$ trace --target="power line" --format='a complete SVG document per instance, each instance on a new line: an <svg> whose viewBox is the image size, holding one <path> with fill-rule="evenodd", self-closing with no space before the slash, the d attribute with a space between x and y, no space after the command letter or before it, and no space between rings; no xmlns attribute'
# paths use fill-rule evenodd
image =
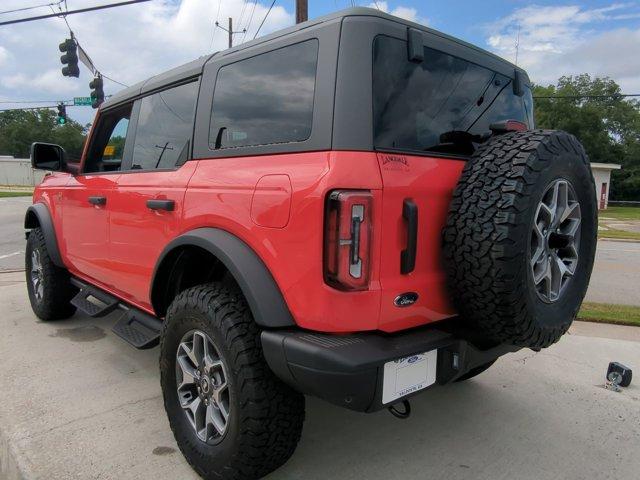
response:
<svg viewBox="0 0 640 480"><path fill-rule="evenodd" d="M19 100L17 101L0 101L0 104L23 104L44 103L58 103L62 101L63 102L72 101L74 100L36 100L32 101L28 100Z"/></svg>
<svg viewBox="0 0 640 480"><path fill-rule="evenodd" d="M36 5L28 7L24 7L10 10L2 11L1 10L0 15L4 14L13 13L30 10L46 7L59 5L60 4L64 2L66 0L58 0L60 1L56 2L45 4Z"/></svg>
<svg viewBox="0 0 640 480"><path fill-rule="evenodd" d="M258 0L254 0L252 9L249 18L248 22L245 28L245 32L242 39L243 44L246 37L246 34L249 29L251 25L255 10L256 6Z"/></svg>
<svg viewBox="0 0 640 480"><path fill-rule="evenodd" d="M276 3L276 0L273 0L270 6L258 28L253 38L254 39L256 38L259 32L266 20L275 3Z"/></svg>
<svg viewBox="0 0 640 480"><path fill-rule="evenodd" d="M640 97L640 94L612 94L608 95L561 95L539 96L533 96L534 99L580 99L584 98L589 99L598 99L611 98L616 99L630 97Z"/></svg>
<svg viewBox="0 0 640 480"><path fill-rule="evenodd" d="M217 26L219 18L221 3L222 0L218 0L218 6L217 10L216 19L214 22L212 29L212 34L210 44L209 51L211 51L214 42L215 34L217 30Z"/></svg>
<svg viewBox="0 0 640 480"><path fill-rule="evenodd" d="M140 3L151 1L152 0L129 0L127 1L105 5L90 7L82 9L70 10L63 13L56 13L18 19L2 22L0 22L0 26L13 24L58 17L75 14L84 13L92 11L117 7Z"/></svg>

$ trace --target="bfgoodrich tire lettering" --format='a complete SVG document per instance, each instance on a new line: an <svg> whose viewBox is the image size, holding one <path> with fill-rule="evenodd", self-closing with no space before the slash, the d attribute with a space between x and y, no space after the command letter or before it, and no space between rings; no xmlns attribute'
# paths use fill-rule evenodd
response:
<svg viewBox="0 0 640 480"><path fill-rule="evenodd" d="M180 293L170 305L161 336L160 371L165 407L177 444L192 467L205 479L242 480L258 479L284 464L293 453L300 438L304 417L304 397L281 382L274 376L263 357L258 329L242 295L217 283L212 283L191 288ZM189 332L203 332L213 343L220 360L224 362L225 380L228 393L228 416L224 433L207 444L199 438L181 405L177 390L176 355Z"/></svg>
<svg viewBox="0 0 640 480"><path fill-rule="evenodd" d="M595 253L597 229L597 213L594 184L587 156L576 138L566 132L537 130L525 132L513 132L498 136L479 147L465 167L454 193L443 235L445 263L450 291L455 305L462 317L481 329L491 340L534 348L544 348L555 342L566 332L576 315L587 289ZM532 233L537 210L550 185L562 178L571 185L581 213L577 264L558 301L543 301L536 288L530 263L532 256Z"/></svg>

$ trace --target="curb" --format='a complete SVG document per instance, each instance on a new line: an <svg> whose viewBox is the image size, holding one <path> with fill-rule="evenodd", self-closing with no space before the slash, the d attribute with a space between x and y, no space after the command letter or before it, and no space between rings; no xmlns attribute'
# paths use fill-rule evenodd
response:
<svg viewBox="0 0 640 480"><path fill-rule="evenodd" d="M28 470L25 468L18 455L16 455L15 449L10 441L2 430L0 430L0 477L4 480L29 480L33 477L25 472Z"/></svg>
<svg viewBox="0 0 640 480"><path fill-rule="evenodd" d="M617 242L624 243L640 243L640 240L630 239L619 239L615 238L599 237L598 240L599 241Z"/></svg>

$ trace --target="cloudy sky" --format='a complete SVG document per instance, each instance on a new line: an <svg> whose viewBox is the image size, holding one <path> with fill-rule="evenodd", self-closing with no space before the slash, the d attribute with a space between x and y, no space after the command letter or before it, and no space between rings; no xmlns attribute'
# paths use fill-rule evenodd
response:
<svg viewBox="0 0 640 480"><path fill-rule="evenodd" d="M640 93L640 1L618 2L593 0L580 2L507 0L452 0L446 1L403 0L399 1L354 2L388 11L393 14L420 22L478 45L514 62L516 40L519 31L518 64L526 68L533 81L544 84L553 83L560 75L586 72L595 75L607 75L619 82L626 93ZM92 58L98 69L111 78L128 85L200 56L226 47L226 33L212 26L217 18L223 24L230 15L239 29L246 28L248 33L235 35L236 43L252 39L271 2L266 0L154 0L147 3L70 16L68 20L79 41ZM90 74L81 66L81 78L64 78L60 72L58 44L69 34L63 19L53 19L0 27L0 109L18 106L10 101L57 100L89 95ZM258 34L263 34L294 24L294 0L278 0ZM58 0L1 0L0 5L0 21L51 12L55 5L21 12L3 13L9 10L48 3L58 4ZM350 6L352 2L343 0L309 0L311 18ZM84 123L92 120L93 112L90 107L68 108L69 116ZM69 10L100 4L114 3L120 0L66 0ZM110 81L105 81L105 93L110 94L123 87Z"/></svg>

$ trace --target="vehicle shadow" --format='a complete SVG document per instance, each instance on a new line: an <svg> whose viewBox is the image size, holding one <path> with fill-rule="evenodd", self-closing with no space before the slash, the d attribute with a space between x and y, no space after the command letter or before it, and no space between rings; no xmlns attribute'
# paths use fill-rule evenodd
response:
<svg viewBox="0 0 640 480"><path fill-rule="evenodd" d="M336 407L314 398L307 398L307 417L300 445L291 460L281 469L271 475L268 479L321 479L334 478L347 479L432 478L476 478L477 464L466 453L471 452L484 462L496 453L490 451L496 447L495 433L513 421L512 417L523 413L511 400L500 396L496 389L503 390L498 386L487 386L479 380L472 380L465 383L436 388L412 398L412 416L407 420L398 420L385 410L372 414L363 414Z"/></svg>

